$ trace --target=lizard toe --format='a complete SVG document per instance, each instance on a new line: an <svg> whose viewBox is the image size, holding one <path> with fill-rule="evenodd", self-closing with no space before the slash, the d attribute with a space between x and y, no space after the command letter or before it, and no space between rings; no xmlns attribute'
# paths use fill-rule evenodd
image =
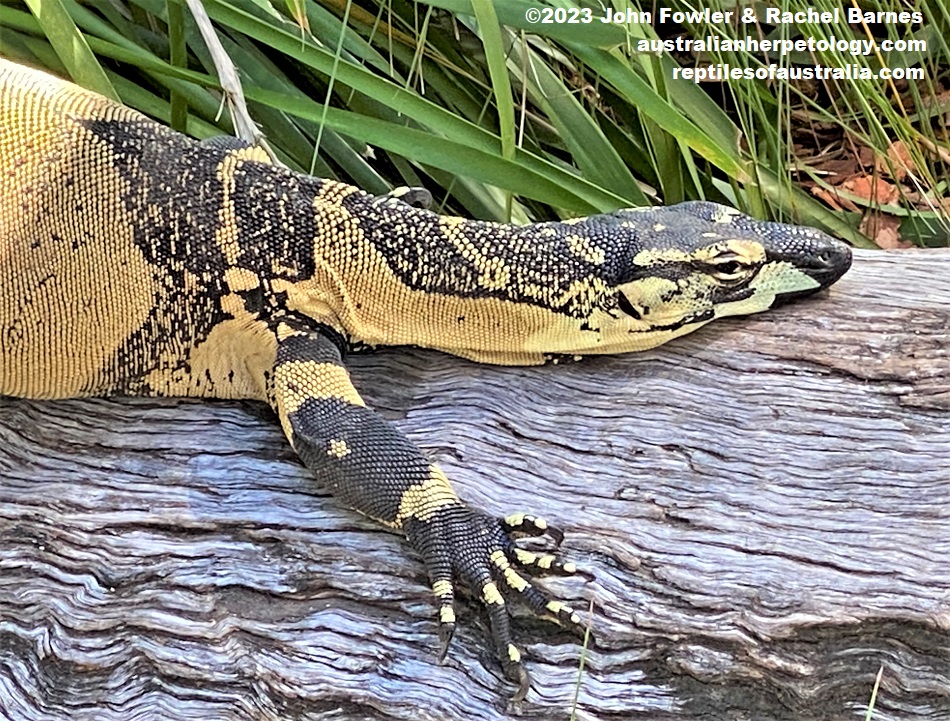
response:
<svg viewBox="0 0 950 721"><path fill-rule="evenodd" d="M512 516L499 520L459 503L441 507L423 519L411 518L405 527L409 541L422 555L428 569L434 594L440 605L439 618L440 660L444 659L455 627L454 600L455 582L461 583L476 594L488 613L493 644L500 659L505 676L519 687L512 700L522 700L530 685L530 678L521 661L521 652L513 641L510 618L505 597L518 598L539 617L555 622L576 633L583 633L580 618L569 606L552 598L535 586L522 570L568 575L577 571L573 563L561 561L554 556L534 554L517 547L512 539L514 535L551 535L551 528L535 517L518 514L518 523ZM559 533L551 537L560 539Z"/></svg>

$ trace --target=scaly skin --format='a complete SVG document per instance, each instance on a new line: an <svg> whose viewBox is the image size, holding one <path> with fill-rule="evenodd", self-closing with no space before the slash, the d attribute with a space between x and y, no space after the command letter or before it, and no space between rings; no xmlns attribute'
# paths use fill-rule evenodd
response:
<svg viewBox="0 0 950 721"><path fill-rule="evenodd" d="M535 364L560 356L626 352L654 347L719 317L758 312L834 283L850 266L849 248L814 230L760 222L712 203L687 203L669 208L625 210L568 222L515 226L440 216L391 196L375 197L336 181L316 179L270 165L238 142L195 142L96 95L47 75L0 61L0 394L39 399L118 394L259 399L270 403L301 460L341 501L404 534L425 560L438 602L443 655L454 629L453 596L458 580L475 590L490 614L493 638L507 675L519 685L515 698L523 698L530 684L511 636L503 592L520 598L538 614L577 630L578 615L532 586L524 571L571 573L574 565L515 548L513 536L559 533L523 513L496 520L460 501L443 473L400 433L364 405L342 362L348 344L419 345L494 364Z"/></svg>

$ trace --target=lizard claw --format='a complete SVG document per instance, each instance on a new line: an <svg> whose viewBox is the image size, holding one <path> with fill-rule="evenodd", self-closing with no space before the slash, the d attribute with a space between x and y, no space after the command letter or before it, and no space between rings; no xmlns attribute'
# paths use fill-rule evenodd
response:
<svg viewBox="0 0 950 721"><path fill-rule="evenodd" d="M519 661L515 663L510 663L505 665L505 674L507 678L518 685L518 689L512 696L510 700L513 704L523 701L526 696L531 684L530 676L524 667Z"/></svg>
<svg viewBox="0 0 950 721"><path fill-rule="evenodd" d="M455 622L440 621L438 633L439 637L440 647L438 658L439 663L443 663L447 655L448 650L455 631Z"/></svg>
<svg viewBox="0 0 950 721"><path fill-rule="evenodd" d="M513 642L509 616L503 591L510 596L517 596L538 616L555 622L577 633L584 632L578 615L564 603L551 599L522 574L521 570L568 575L578 571L573 563L561 561L554 555L533 553L515 546L512 536L534 536L547 535L559 543L564 535L537 517L518 514L499 520L474 510L459 502L437 508L424 519L414 517L408 520L405 527L409 541L422 555L429 571L433 592L439 603L439 661L444 660L455 628L454 597L456 579L463 583L477 595L488 611L492 638L507 678L519 686L512 701L523 700L530 686L530 678L521 661L521 652Z"/></svg>

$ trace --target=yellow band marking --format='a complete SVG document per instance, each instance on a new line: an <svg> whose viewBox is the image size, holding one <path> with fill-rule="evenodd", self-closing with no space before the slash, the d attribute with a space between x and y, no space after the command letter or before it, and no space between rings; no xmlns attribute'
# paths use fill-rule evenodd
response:
<svg viewBox="0 0 950 721"><path fill-rule="evenodd" d="M459 500L444 474L438 466L431 465L429 478L421 483L410 486L402 495L396 517L392 525L400 528L410 517L422 521L427 521L441 508L457 504Z"/></svg>
<svg viewBox="0 0 950 721"><path fill-rule="evenodd" d="M580 618L573 610L573 609L558 601L549 601L546 605L546 607L550 612L556 616L567 616L572 623L576 624L580 624Z"/></svg>
<svg viewBox="0 0 950 721"><path fill-rule="evenodd" d="M514 529L523 525L530 524L539 530L547 530L548 524L543 518L535 517L525 513L513 513L504 518L505 523Z"/></svg>
<svg viewBox="0 0 950 721"><path fill-rule="evenodd" d="M447 580L439 580L434 583L432 587L434 595L441 599L452 598L454 591L453 586L451 582Z"/></svg>
<svg viewBox="0 0 950 721"><path fill-rule="evenodd" d="M538 556L534 553L521 549L515 549L515 556L520 563L528 566L536 564Z"/></svg>
<svg viewBox="0 0 950 721"><path fill-rule="evenodd" d="M521 513L515 513L508 516L504 519L506 524L512 527L516 527L521 526L524 522L527 514Z"/></svg>
<svg viewBox="0 0 950 721"><path fill-rule="evenodd" d="M338 181L328 180L323 180L317 197L323 200L333 203L338 203L348 196L362 191L355 187Z"/></svg>
<svg viewBox="0 0 950 721"><path fill-rule="evenodd" d="M504 599L494 582L488 581L482 588L482 598L485 603L491 605L504 605Z"/></svg>
<svg viewBox="0 0 950 721"><path fill-rule="evenodd" d="M519 574L509 566L506 566L503 570L505 580L508 586L519 592L523 592L529 587L529 583Z"/></svg>
<svg viewBox="0 0 950 721"><path fill-rule="evenodd" d="M254 161L270 165L274 164L264 148L256 146L250 147L242 148L231 150L230 155L238 159Z"/></svg>
<svg viewBox="0 0 950 721"><path fill-rule="evenodd" d="M337 364L326 362L304 361L292 361L278 365L275 371L275 388L281 408L288 414L295 412L306 402L313 399L337 399L356 406L366 406L353 386L346 370Z"/></svg>
<svg viewBox="0 0 950 721"><path fill-rule="evenodd" d="M236 212L233 200L233 195L235 188L235 172L245 161L236 153L230 153L222 159L216 170L216 177L222 187L222 194L220 200L220 209L218 213L218 227L215 233L215 241L222 252L228 265L235 266L243 252L238 237L239 233Z"/></svg>
<svg viewBox="0 0 950 721"><path fill-rule="evenodd" d="M446 624L449 623L455 623L456 619L454 610L451 606L447 605L440 608L440 623Z"/></svg>
<svg viewBox="0 0 950 721"><path fill-rule="evenodd" d="M512 644L508 644L507 648L507 652L510 662L515 663L520 663L522 657L520 651Z"/></svg>

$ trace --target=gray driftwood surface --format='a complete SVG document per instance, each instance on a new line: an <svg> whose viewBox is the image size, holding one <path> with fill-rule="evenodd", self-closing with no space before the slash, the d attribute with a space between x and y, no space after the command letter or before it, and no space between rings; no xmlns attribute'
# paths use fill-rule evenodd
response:
<svg viewBox="0 0 950 721"><path fill-rule="evenodd" d="M859 253L854 269L829 295L751 318L719 322L655 352L529 369L480 366L432 352L395 350L353 359L354 376L367 399L442 463L465 499L498 515L521 509L539 513L565 530L564 551L595 576L547 581L546 587L581 609L593 601L596 642L587 659L576 710L578 719L785 719L825 721L862 718L877 671L884 666L875 720L950 719L950 252ZM270 415L254 403L130 400L42 402L2 399L0 408L0 718L21 720L446 719L569 718L581 646L573 636L520 614L515 624L535 686L520 709L509 709L481 612L468 602L460 604L460 625L448 662L437 664L434 608L422 566L400 538L338 506L307 476Z"/></svg>

